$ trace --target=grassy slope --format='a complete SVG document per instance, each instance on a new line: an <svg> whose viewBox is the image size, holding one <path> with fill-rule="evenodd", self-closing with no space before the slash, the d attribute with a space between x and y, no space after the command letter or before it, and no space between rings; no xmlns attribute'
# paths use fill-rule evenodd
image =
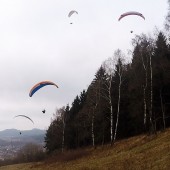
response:
<svg viewBox="0 0 170 170"><path fill-rule="evenodd" d="M96 149L89 148L82 150L65 153L66 154L58 156L49 159L44 162L36 163L31 163L14 165L8 166L0 167L0 170L30 170L28 169L35 170L69 170L79 170L77 169L86 170L99 170L97 169L106 170L104 169L117 170L121 169L130 170L144 170L161 169L159 170L165 169L170 170L170 128L164 132L160 133L156 136L149 137L143 135L119 141L114 146L106 145L103 147L99 147Z"/></svg>

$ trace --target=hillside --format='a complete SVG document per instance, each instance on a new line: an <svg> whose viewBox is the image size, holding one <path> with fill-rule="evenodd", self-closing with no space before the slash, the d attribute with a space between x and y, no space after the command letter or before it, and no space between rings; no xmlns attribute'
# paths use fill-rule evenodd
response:
<svg viewBox="0 0 170 170"><path fill-rule="evenodd" d="M110 145L106 145L102 147L97 147L96 149L88 148L81 150L74 151L59 155L48 159L43 162L22 164L0 167L0 170L19 170L17 169L28 170L30 169L35 170L75 170L81 169L86 170L93 169L97 170L98 169L114 169L119 170L123 169L130 170L136 169L141 170L146 169L150 170L155 169L168 169L170 166L170 128L164 132L159 133L155 136L149 137L151 136L142 135L119 141L111 147Z"/></svg>

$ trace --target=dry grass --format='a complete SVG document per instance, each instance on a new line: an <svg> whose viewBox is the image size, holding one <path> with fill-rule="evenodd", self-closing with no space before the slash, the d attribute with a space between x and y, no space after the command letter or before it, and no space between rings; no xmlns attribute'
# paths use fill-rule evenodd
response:
<svg viewBox="0 0 170 170"><path fill-rule="evenodd" d="M70 151L60 155L56 155L47 160L43 162L37 163L22 164L3 167L0 167L0 170L31 170L29 169L36 170L101 170L159 170L170 170L170 128L164 132L160 133L156 136L152 136L152 137L144 135L139 136L120 141L116 143L112 146L106 145L103 147L99 147L96 149L88 148L75 151Z"/></svg>
<svg viewBox="0 0 170 170"><path fill-rule="evenodd" d="M60 153L54 154L45 160L44 163L47 164L57 162L67 162L75 160L86 157L87 156L90 154L89 150L85 149L79 149L77 150L72 150L63 152L65 153Z"/></svg>

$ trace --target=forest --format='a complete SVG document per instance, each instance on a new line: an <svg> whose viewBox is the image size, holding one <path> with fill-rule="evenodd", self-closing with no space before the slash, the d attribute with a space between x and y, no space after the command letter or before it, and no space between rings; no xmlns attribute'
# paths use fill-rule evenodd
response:
<svg viewBox="0 0 170 170"><path fill-rule="evenodd" d="M145 134L152 135L164 130L168 127L170 127L170 43L169 39L170 21L170 10L166 17L165 26L165 30L158 30L154 31L154 35L147 34L135 35L132 40L131 61L126 60L127 56L119 49L115 50L113 56L105 60L97 70L91 83L86 90L82 90L82 92L76 96L71 105L67 105L57 109L55 114L51 121L51 123L46 132L45 141L45 148L50 153L54 151L61 151L89 146L97 147L97 145L101 145L108 144L113 145L117 140L145 133Z"/></svg>

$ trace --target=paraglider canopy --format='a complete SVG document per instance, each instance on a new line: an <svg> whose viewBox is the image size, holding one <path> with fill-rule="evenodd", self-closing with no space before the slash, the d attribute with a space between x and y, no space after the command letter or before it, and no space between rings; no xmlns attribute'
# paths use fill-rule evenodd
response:
<svg viewBox="0 0 170 170"><path fill-rule="evenodd" d="M145 21L145 16L144 18L143 14L139 13L140 12L131 11L129 12L128 12L121 14L121 15L118 20L120 21L121 19L127 16L132 15L136 15L142 17Z"/></svg>
<svg viewBox="0 0 170 170"><path fill-rule="evenodd" d="M73 10L69 12L68 17L71 17L74 13L78 14L78 12L74 10Z"/></svg>
<svg viewBox="0 0 170 170"><path fill-rule="evenodd" d="M25 115L17 115L13 118L19 117L23 117L28 119L34 124L33 120L29 117Z"/></svg>
<svg viewBox="0 0 170 170"><path fill-rule="evenodd" d="M40 89L41 88L48 85L53 85L57 87L58 89L58 86L54 83L50 81L44 81L40 82L33 86L30 91L29 96L32 97L34 93Z"/></svg>

